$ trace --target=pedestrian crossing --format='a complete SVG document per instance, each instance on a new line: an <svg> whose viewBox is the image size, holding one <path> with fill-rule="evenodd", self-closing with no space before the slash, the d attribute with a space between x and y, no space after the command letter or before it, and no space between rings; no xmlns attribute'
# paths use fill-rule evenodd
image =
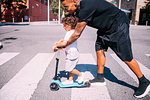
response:
<svg viewBox="0 0 150 100"><path fill-rule="evenodd" d="M43 53L39 53L16 74L8 83L4 85L0 91L0 96L1 100L29 100L34 92L37 86L37 85L42 78L46 69L48 66L54 55L54 54Z"/></svg>
<svg viewBox="0 0 150 100"><path fill-rule="evenodd" d="M144 54L149 57L150 57L150 54Z"/></svg>
<svg viewBox="0 0 150 100"><path fill-rule="evenodd" d="M74 88L72 89L71 98L71 100L94 100L92 99L96 100L100 100L98 99L101 98L101 100L111 100L111 98L109 94L108 90L106 86L101 86L97 87L97 86L92 87L91 85L91 88L80 88L82 89ZM96 63L92 55L90 54L80 54L80 59L78 63L78 64L82 64L81 65L79 68L81 69L76 68L79 70L83 72L84 72L85 76L84 74L85 78L84 79L86 80L93 79L95 75L90 74L93 73L97 73L97 70L94 70L97 68L94 68L94 65L96 65ZM89 96L87 96L87 94L91 95ZM83 63L84 65L84 66L82 65ZM83 69L85 70L80 70ZM94 94L92 95L89 94Z"/></svg>
<svg viewBox="0 0 150 100"><path fill-rule="evenodd" d="M3 86L0 90L0 100L30 100L30 99L34 93L34 92L37 87L40 80L42 79L45 72L48 66L51 62L54 57L54 53L37 53L18 73ZM99 87L81 88L72 88L71 91L71 100L91 100L94 98L95 100L99 100L100 97L101 99L102 100L111 100L111 97L107 88L107 86L103 86ZM93 79L97 72L96 67L96 62L94 58L91 53L88 53L84 54L80 54L80 58L79 63L78 62L79 67L77 66L79 70L85 73L85 80ZM9 61L14 59L21 53L17 52L5 52L0 54L0 66L4 65L5 64ZM110 54L111 56L130 76L131 77L137 82L138 82L136 77L130 69L114 54ZM150 69L149 69L141 63L142 62L137 61L140 66L141 69L145 76L150 80ZM150 54L146 54L144 55L149 56ZM93 95L88 95L88 94L92 94Z"/></svg>
<svg viewBox="0 0 150 100"><path fill-rule="evenodd" d="M120 65L134 80L138 83L138 79L137 78L127 65L120 60L115 54L111 54L111 55ZM150 81L150 69L149 69L137 60L136 60L138 63L142 72L142 74L143 72L147 79L148 78Z"/></svg>
<svg viewBox="0 0 150 100"><path fill-rule="evenodd" d="M20 53L8 53L10 52L6 53L8 52L0 54L0 65L1 65L5 63L19 54Z"/></svg>

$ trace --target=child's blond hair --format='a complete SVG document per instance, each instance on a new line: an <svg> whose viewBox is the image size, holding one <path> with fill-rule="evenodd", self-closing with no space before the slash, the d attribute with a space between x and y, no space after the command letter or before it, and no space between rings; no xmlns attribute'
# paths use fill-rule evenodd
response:
<svg viewBox="0 0 150 100"><path fill-rule="evenodd" d="M61 22L63 23L61 24L67 25L71 25L71 28L74 29L75 29L75 27L78 21L78 18L75 16L67 16L63 18Z"/></svg>

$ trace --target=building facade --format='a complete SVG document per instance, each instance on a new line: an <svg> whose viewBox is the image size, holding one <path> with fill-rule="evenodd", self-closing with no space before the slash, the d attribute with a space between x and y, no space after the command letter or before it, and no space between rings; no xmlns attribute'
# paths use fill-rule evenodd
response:
<svg viewBox="0 0 150 100"><path fill-rule="evenodd" d="M144 2L147 0L115 0L117 3L118 8L119 6L119 2L121 1L120 7L121 9L125 9L130 11L131 12L127 14L132 24L146 24L146 20L147 21L144 17L146 17L144 15L145 13L148 15L147 11L146 13L145 11L144 8L146 5ZM150 21L147 23L150 24Z"/></svg>
<svg viewBox="0 0 150 100"><path fill-rule="evenodd" d="M46 0L27 0L26 7L27 5L27 8L21 9L12 9L4 11L4 9L1 5L1 12L4 12L2 13L1 14L1 22L21 22L24 21L22 22L32 21L30 22L35 21L47 21L48 19L48 8L47 10L48 6L47 5L48 1ZM50 20L58 19L58 16L56 16L52 14L50 8L49 11Z"/></svg>
<svg viewBox="0 0 150 100"><path fill-rule="evenodd" d="M27 5L26 3L27 8L23 9L13 9L7 10L4 12L2 11L4 10L1 5L1 12L1 23L2 22L13 22L14 19L14 22L29 21L47 21L48 19L48 8L47 6L48 0L27 0ZM127 13L128 16L132 24L146 24L146 22L147 20L149 25L150 24L150 20L146 17L148 15L144 8L146 4L144 3L146 0L107 0L109 2L116 2L115 6L120 7L120 8L128 11L131 13ZM52 14L50 8L49 11L50 20L58 20L58 16L56 16ZM120 1L121 1L121 5L120 2Z"/></svg>
<svg viewBox="0 0 150 100"><path fill-rule="evenodd" d="M48 6L47 5L48 1L46 0L30 0L29 3L29 14L28 14L31 21L47 21L48 19ZM50 20L56 19L55 20L59 19L57 18L59 17L52 14L50 8L49 10L50 14L49 12Z"/></svg>

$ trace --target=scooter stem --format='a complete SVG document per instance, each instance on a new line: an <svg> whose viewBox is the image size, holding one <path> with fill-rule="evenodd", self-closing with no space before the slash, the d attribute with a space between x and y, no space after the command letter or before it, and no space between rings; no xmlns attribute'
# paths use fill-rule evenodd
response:
<svg viewBox="0 0 150 100"><path fill-rule="evenodd" d="M55 75L55 79L57 77L58 67L59 60L60 59L56 58L56 66Z"/></svg>

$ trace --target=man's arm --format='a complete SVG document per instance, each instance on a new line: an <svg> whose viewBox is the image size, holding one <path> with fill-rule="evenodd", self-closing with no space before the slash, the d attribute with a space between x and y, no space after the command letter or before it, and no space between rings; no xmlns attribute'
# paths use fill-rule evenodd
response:
<svg viewBox="0 0 150 100"><path fill-rule="evenodd" d="M66 46L70 45L72 43L79 38L87 23L88 22L78 22L75 28L75 31L72 35L67 42Z"/></svg>

